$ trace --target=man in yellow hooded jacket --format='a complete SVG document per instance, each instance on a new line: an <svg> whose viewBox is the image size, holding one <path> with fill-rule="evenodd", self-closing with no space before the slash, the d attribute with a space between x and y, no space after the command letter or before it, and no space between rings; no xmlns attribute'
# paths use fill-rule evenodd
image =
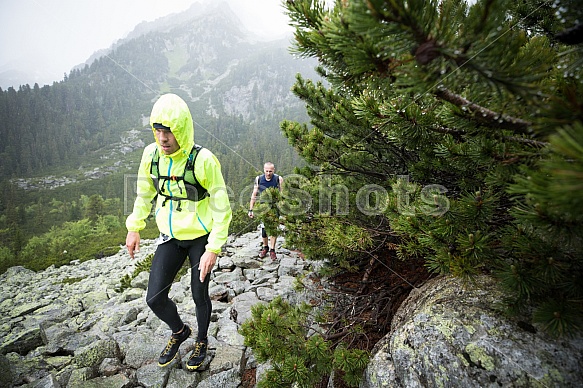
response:
<svg viewBox="0 0 583 388"><path fill-rule="evenodd" d="M126 220L127 233L126 246L131 257L139 250L140 232L145 226L145 221L151 211L152 203L155 197L155 218L160 234L159 242L152 263L146 299L148 305L157 316L168 325L172 332L171 338L159 358L159 366L166 366L174 360L180 345L191 335L191 329L179 316L176 305L168 296L169 290L176 275L188 256L191 269L191 289L196 308L198 330L194 349L186 364L188 370L196 370L203 364L208 344L207 335L212 309L208 290L210 275L222 246L226 241L232 213L219 161L212 152L204 148L195 147L193 122L190 111L185 101L175 94L164 94L155 102L150 117L150 124L156 141L144 149L138 172L137 195L132 212ZM192 191L185 179L185 169L193 163L194 175L199 187L196 196L188 196L187 192Z"/></svg>

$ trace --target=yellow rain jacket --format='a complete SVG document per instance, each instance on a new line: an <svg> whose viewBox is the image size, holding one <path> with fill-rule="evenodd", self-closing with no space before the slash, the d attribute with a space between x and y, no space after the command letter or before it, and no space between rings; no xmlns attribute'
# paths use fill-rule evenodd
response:
<svg viewBox="0 0 583 388"><path fill-rule="evenodd" d="M178 211L178 201L168 200L162 195L158 195L155 206L155 219L160 232L177 240L191 240L209 233L206 250L219 253L228 236L228 229L232 215L230 204L219 161L211 151L202 148L195 159L194 174L199 183L208 191L209 195L200 201L182 200ZM150 117L150 125L154 134L155 141L144 149L138 172L137 195L132 212L125 221L128 231L140 232L145 226L145 221L151 211L151 202L157 194L153 179L150 175L150 169L155 151L158 147L159 162L158 169L160 175L171 176L183 176L187 160L194 143L194 129L191 114L187 105L180 97L174 94L165 94L154 104ZM154 123L159 123L170 128L180 147L178 151L170 155L164 155L155 135ZM159 179L158 184L163 186L169 195L187 192L183 180L179 181Z"/></svg>

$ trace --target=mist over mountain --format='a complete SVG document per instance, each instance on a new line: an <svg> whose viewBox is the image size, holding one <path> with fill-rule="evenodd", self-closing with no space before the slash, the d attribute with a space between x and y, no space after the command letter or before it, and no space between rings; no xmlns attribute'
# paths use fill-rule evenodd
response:
<svg viewBox="0 0 583 388"><path fill-rule="evenodd" d="M23 59L15 59L0 66L0 87L6 89L12 85L19 85L23 83L23 80L30 80L31 84L38 83L39 85L50 84L55 81L53 75L59 71L54 67L47 67L46 63L49 63L42 58L38 58L32 63L29 58ZM45 64L41 67L37 66L37 62Z"/></svg>
<svg viewBox="0 0 583 388"><path fill-rule="evenodd" d="M69 6L55 4L54 8L35 7L28 9L25 5L4 4L0 7L4 14L10 16L0 43L3 49L0 58L0 87L5 90L11 86L17 89L21 85L37 83L41 86L62 80L74 68L92 63L94 59L116 46L118 41L136 37L150 30L158 28L160 24L176 24L208 12L209 7L221 7L225 10L232 8L243 26L257 35L257 40L271 40L283 38L285 34L291 34L291 29L278 3L271 0L258 0L250 4L243 0L222 0L218 2L211 0L180 0L164 3L150 0L138 3L125 2L117 4L111 0L97 4L73 3ZM185 11L181 11L187 6L191 7Z"/></svg>
<svg viewBox="0 0 583 388"><path fill-rule="evenodd" d="M266 159L272 160L285 170L299 163L299 159L280 132L278 123L285 119L307 119L303 105L290 91L297 73L315 79L315 61L295 58L290 52L290 38L269 42L261 41L244 29L241 22L225 3L203 7L193 7L185 12L138 25L125 39L120 40L109 49L96 53L91 62L72 70L64 80L43 87L27 85L0 91L0 118L4 124L0 130L3 137L0 155L13 163L0 166L0 178L23 179L57 173L77 181L85 179L90 171L97 169L111 173L126 173L136 169L143 145L154 140L146 120L154 100L162 93L171 92L178 94L189 103L195 122L195 140L219 155L227 181L235 187L242 187L251 171L260 169Z"/></svg>

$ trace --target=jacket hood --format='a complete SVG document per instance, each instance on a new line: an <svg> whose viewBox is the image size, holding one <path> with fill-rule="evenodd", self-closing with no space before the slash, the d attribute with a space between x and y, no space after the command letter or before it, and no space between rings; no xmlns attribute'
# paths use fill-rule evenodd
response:
<svg viewBox="0 0 583 388"><path fill-rule="evenodd" d="M184 100L175 94L168 93L161 96L154 104L150 117L150 126L153 132L156 143L160 148L160 145L155 135L154 123L158 123L170 128L171 132L175 137L182 151L189 152L194 144L194 129L192 117L188 106Z"/></svg>

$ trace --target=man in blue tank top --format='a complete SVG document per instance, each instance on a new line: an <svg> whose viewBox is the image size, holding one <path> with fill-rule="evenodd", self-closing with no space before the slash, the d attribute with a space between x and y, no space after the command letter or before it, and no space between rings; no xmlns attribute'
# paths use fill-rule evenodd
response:
<svg viewBox="0 0 583 388"><path fill-rule="evenodd" d="M254 218L253 208L256 201L264 190L269 188L276 187L282 192L283 178L275 173L275 169L274 164L270 162L266 162L264 165L264 174L256 177L255 180L253 192L251 196L250 205L248 214L250 218ZM268 236L264 227L262 224L262 236L263 246L258 257L262 258L266 256L269 251L271 260L276 260L277 258L275 250L276 240L277 236Z"/></svg>

